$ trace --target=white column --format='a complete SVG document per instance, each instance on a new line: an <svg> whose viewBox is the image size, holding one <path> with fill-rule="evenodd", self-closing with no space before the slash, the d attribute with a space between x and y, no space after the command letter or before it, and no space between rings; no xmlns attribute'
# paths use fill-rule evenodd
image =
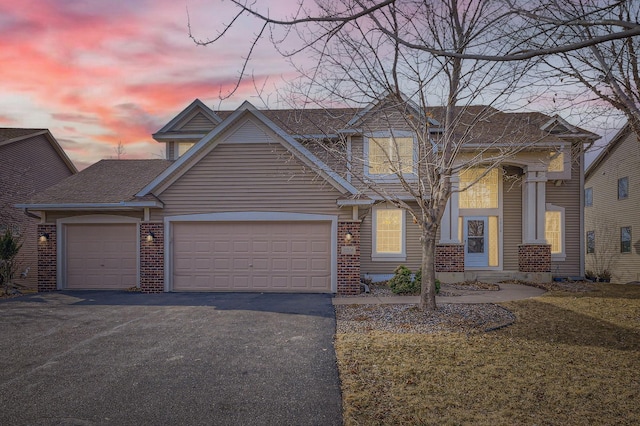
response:
<svg viewBox="0 0 640 426"><path fill-rule="evenodd" d="M546 242L545 233L546 181L547 183L546 168L544 165L535 164L527 167L523 191L523 243L528 244L543 244Z"/></svg>
<svg viewBox="0 0 640 426"><path fill-rule="evenodd" d="M441 222L441 233L440 244L459 244L460 242L458 236L459 208L459 194L458 190L459 186L459 177L457 174L450 177L451 183L451 194L447 203Z"/></svg>

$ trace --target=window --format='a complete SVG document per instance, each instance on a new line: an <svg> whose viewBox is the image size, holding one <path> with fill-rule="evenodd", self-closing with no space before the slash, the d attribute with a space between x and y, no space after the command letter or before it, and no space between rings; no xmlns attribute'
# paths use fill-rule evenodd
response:
<svg viewBox="0 0 640 426"><path fill-rule="evenodd" d="M194 144L194 143L181 142L179 143L178 144L178 157L180 157L188 151Z"/></svg>
<svg viewBox="0 0 640 426"><path fill-rule="evenodd" d="M401 173L406 174L410 174L414 172L414 142L413 137L368 137L368 174L373 175L387 175Z"/></svg>
<svg viewBox="0 0 640 426"><path fill-rule="evenodd" d="M550 161L548 167L548 172L564 172L565 168L565 157L563 152L550 152Z"/></svg>
<svg viewBox="0 0 640 426"><path fill-rule="evenodd" d="M545 237L547 244L551 244L551 249L552 259L557 260L564 260L565 256L564 245L564 208L548 204L547 205L547 209L545 215Z"/></svg>
<svg viewBox="0 0 640 426"><path fill-rule="evenodd" d="M595 231L587 231L587 239L586 244L587 242L586 252L589 254L595 253Z"/></svg>
<svg viewBox="0 0 640 426"><path fill-rule="evenodd" d="M381 207L373 209L373 258L384 258L396 259L405 257L405 230L405 214L404 210L398 208Z"/></svg>
<svg viewBox="0 0 640 426"><path fill-rule="evenodd" d="M461 171L460 176L460 185L459 208L463 209L482 208L498 208L499 192L499 184L500 174L498 169L493 169L487 172L485 168L474 168Z"/></svg>
<svg viewBox="0 0 640 426"><path fill-rule="evenodd" d="M628 177L625 177L618 179L618 199L624 199L628 198L629 185L628 181Z"/></svg>
<svg viewBox="0 0 640 426"><path fill-rule="evenodd" d="M591 207L593 204L593 189L591 188L585 188L584 197L584 203L585 207Z"/></svg>
<svg viewBox="0 0 640 426"><path fill-rule="evenodd" d="M631 227L623 227L621 228L620 239L620 252L623 253L631 253Z"/></svg>
<svg viewBox="0 0 640 426"><path fill-rule="evenodd" d="M549 153L547 171L549 179L560 179L562 180L571 179L571 154L569 149L566 147Z"/></svg>

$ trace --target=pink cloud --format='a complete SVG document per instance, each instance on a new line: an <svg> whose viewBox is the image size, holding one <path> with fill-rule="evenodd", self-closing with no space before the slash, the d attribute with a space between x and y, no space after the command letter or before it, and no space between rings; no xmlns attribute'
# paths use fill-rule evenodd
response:
<svg viewBox="0 0 640 426"><path fill-rule="evenodd" d="M65 145L74 161L86 164L112 154L112 149L119 141L137 146L134 156L145 156L141 146L149 145L150 155L157 155L157 145L150 136L196 97L213 104L221 93L226 95L235 85L244 49L231 40L215 47L205 48L196 45L187 37L187 16L184 4L170 0L143 0L131 2L91 2L60 0L27 0L20 2L0 1L0 88L1 123L14 126L49 127L57 138L66 141ZM196 16L200 30L215 32L212 23L222 10L220 5L201 0L191 0L189 4L192 17ZM250 66L260 68L259 85L269 75L283 73L281 64L274 65L269 59L277 56L262 49L257 57L261 61ZM227 108L232 108L245 98L255 94L254 83L248 78L240 87L234 101L224 103ZM246 42L249 29L243 28L242 43Z"/></svg>

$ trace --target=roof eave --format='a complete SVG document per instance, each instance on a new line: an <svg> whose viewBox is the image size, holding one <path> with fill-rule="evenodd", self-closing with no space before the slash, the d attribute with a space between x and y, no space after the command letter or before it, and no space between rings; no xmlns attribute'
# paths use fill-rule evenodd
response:
<svg viewBox="0 0 640 426"><path fill-rule="evenodd" d="M159 201L121 201L123 202L111 203L52 203L30 204L24 203L15 205L16 208L27 209L38 211L53 210L135 210L141 210L145 208L163 208L163 203Z"/></svg>

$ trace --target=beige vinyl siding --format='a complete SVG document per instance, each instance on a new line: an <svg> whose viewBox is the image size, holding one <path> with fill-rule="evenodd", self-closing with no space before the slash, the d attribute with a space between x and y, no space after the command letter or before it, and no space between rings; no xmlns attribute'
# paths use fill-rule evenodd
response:
<svg viewBox="0 0 640 426"><path fill-rule="evenodd" d="M4 223L17 225L20 229L20 237L23 243L18 259L20 273L29 268L26 278L18 278L18 283L29 288L37 288L37 220L26 216L22 210L14 208L14 204L27 202L34 194L43 190L65 178L73 174L48 140L43 134L34 137L0 146L0 182L2 186L0 190L0 224Z"/></svg>
<svg viewBox="0 0 640 426"><path fill-rule="evenodd" d="M624 283L640 280L640 144L632 131L615 146L604 160L595 170L591 170L585 188L593 187L593 207L585 207L585 231L595 231L596 239L596 254L586 254L586 270L595 270L609 264L608 268L613 274L612 281L619 283ZM620 253L620 227L631 226L631 253ZM629 194L627 199L618 200L618 178L628 177L629 183Z"/></svg>
<svg viewBox="0 0 640 426"><path fill-rule="evenodd" d="M55 224L58 219L83 216L90 216L92 215L97 217L106 215L130 217L143 220L143 211L110 211L104 210L100 211L75 210L71 211L50 211L46 212L46 223L51 224Z"/></svg>
<svg viewBox="0 0 640 426"><path fill-rule="evenodd" d="M361 274L391 274L398 265L404 265L408 267L413 271L417 270L420 266L422 257L422 251L420 241L420 229L413 221L410 215L406 211L406 260L402 261L398 260L390 261L373 261L371 256L372 252L372 210L371 208L363 219L360 230L361 234Z"/></svg>
<svg viewBox="0 0 640 426"><path fill-rule="evenodd" d="M506 175L503 181L503 216L502 220L503 224L503 270L508 271L518 271L518 246L522 244L522 185L520 180L515 182ZM512 173L517 170L514 168L507 168L507 173Z"/></svg>
<svg viewBox="0 0 640 426"><path fill-rule="evenodd" d="M580 263L581 238L580 217L581 207L581 190L579 174L577 171L570 180L563 180L561 184L556 185L556 181L548 181L546 187L546 202L556 206L565 208L565 249L566 259L563 261L552 261L551 268L552 275L561 277L572 276L580 276L581 272ZM573 167L579 167L575 162Z"/></svg>
<svg viewBox="0 0 640 426"><path fill-rule="evenodd" d="M342 196L333 186L297 159L279 143L266 144L262 143L221 143L205 157L187 171L162 193L158 195L165 205L162 215L169 216L187 214L241 211L273 211L340 215L342 219L351 219L351 209L339 209L335 201Z"/></svg>
<svg viewBox="0 0 640 426"><path fill-rule="evenodd" d="M207 117L201 112L197 114L183 125L179 130L182 131L200 131L204 130L209 131L213 129L216 125Z"/></svg>

